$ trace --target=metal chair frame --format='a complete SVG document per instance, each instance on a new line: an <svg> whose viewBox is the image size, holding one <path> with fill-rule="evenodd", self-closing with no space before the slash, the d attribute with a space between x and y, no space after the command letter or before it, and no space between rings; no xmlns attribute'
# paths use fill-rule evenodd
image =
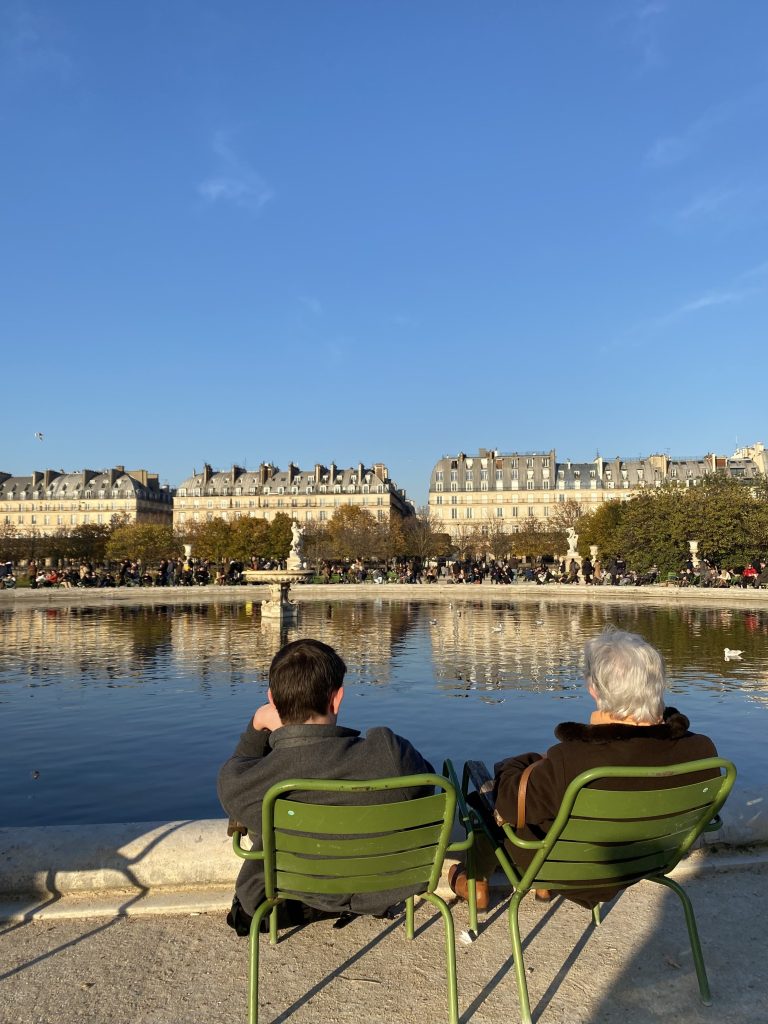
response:
<svg viewBox="0 0 768 1024"><path fill-rule="evenodd" d="M709 758L672 766L643 768L617 767L594 768L581 773L568 785L554 822L543 840L522 840L508 823L499 828L474 806L469 809L473 822L492 844L497 861L514 888L509 907L509 928L523 1024L532 1024L518 915L520 902L531 889L569 890L625 887L645 879L669 887L682 902L702 1003L710 1006L711 996L692 903L680 884L667 877L703 832L715 831L721 824L718 813L736 781L735 765L723 758ZM599 788L604 780L669 781L669 787L639 789ZM513 847L535 852L528 868L520 870L500 842L500 832ZM468 850L470 925L477 932L474 853ZM473 773L476 762L468 762L463 769L462 792L466 800ZM677 777L711 772L711 777L703 781L676 786ZM600 925L600 904L592 910L594 926Z"/></svg>
<svg viewBox="0 0 768 1024"><path fill-rule="evenodd" d="M454 926L450 908L436 892L446 854L469 850L474 840L473 825L451 764L445 763L445 777L433 773L372 780L289 779L271 787L264 797L262 808L262 849L243 849L240 831L233 832L233 851L243 859L263 861L266 897L253 914L249 938L248 1002L249 1024L258 1024L259 956L259 931L262 920L269 914L269 942L277 944L277 908L285 899L301 899L311 903L311 895L380 892L409 886L439 910L444 923L448 992L449 1024L458 1024L458 1001ZM301 801L302 793L344 794L371 793L371 803L338 804ZM375 794L413 787L434 787L436 795L387 803L376 802ZM405 922L407 939L414 939L414 894L406 899ZM457 806L466 837L462 842L449 842Z"/></svg>

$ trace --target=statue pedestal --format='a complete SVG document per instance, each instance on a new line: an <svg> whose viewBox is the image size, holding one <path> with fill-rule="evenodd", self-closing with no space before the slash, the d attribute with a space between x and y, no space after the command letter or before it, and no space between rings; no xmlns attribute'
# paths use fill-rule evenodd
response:
<svg viewBox="0 0 768 1024"><path fill-rule="evenodd" d="M261 616L285 624L296 623L298 616L298 608L289 598L289 592L292 582L304 582L311 578L312 574L311 570L293 569L289 566L287 570L277 571L245 569L243 574L246 584L266 584L269 588L269 599L261 603Z"/></svg>
<svg viewBox="0 0 768 1024"><path fill-rule="evenodd" d="M261 614L263 618L275 619L281 622L295 622L298 617L298 607L289 600L290 581L282 581L269 584L270 598L261 604Z"/></svg>

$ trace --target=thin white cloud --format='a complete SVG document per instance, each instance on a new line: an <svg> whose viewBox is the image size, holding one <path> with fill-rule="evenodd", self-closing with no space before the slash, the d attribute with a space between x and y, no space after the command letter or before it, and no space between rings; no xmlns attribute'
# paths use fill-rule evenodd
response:
<svg viewBox="0 0 768 1024"><path fill-rule="evenodd" d="M408 314L396 314L391 318L394 325L400 328L407 328L419 326L420 321L416 318Z"/></svg>
<svg viewBox="0 0 768 1024"><path fill-rule="evenodd" d="M703 295L696 299L686 303L679 307L676 314L685 314L694 313L711 307L737 303L753 293L755 289L743 289L737 290L720 292L714 291Z"/></svg>
<svg viewBox="0 0 768 1024"><path fill-rule="evenodd" d="M639 54L642 71L652 69L663 62L661 39L662 29L668 9L667 3L662 0L648 0L638 3L634 0L622 7L615 6L609 22L618 28L625 41Z"/></svg>
<svg viewBox="0 0 768 1024"><path fill-rule="evenodd" d="M696 153L715 132L723 126L735 120L756 114L761 123L764 118L766 87L761 85L735 98L711 106L679 133L660 137L654 141L645 154L645 163L652 168L661 169L680 164Z"/></svg>
<svg viewBox="0 0 768 1024"><path fill-rule="evenodd" d="M321 302L316 298L312 296L299 296L299 303L315 316L318 317L322 316L324 311Z"/></svg>
<svg viewBox="0 0 768 1024"><path fill-rule="evenodd" d="M274 198L273 190L262 177L250 164L237 154L231 144L227 133L220 131L214 136L212 147L218 166L218 172L200 182L197 187L198 194L209 203L227 202L257 212Z"/></svg>
<svg viewBox="0 0 768 1024"><path fill-rule="evenodd" d="M18 78L25 78L38 75L52 75L64 80L70 77L73 67L73 60L61 44L61 30L52 21L25 1L12 5L7 5L0 13L0 66L8 73Z"/></svg>
<svg viewBox="0 0 768 1024"><path fill-rule="evenodd" d="M654 168L664 168L683 162L698 149L702 141L725 117L723 104L713 108L697 119L678 135L661 137L652 144L645 157L645 163Z"/></svg>
<svg viewBox="0 0 768 1024"><path fill-rule="evenodd" d="M741 277L745 280L749 280L759 278L768 277L768 261L765 261L747 270Z"/></svg>
<svg viewBox="0 0 768 1024"><path fill-rule="evenodd" d="M743 194L744 190L740 188L730 188L732 189L708 190L696 196L676 213L678 220L687 221L709 217L720 212L725 208L729 206Z"/></svg>
<svg viewBox="0 0 768 1024"><path fill-rule="evenodd" d="M749 225L753 226L757 222L765 219L768 214L768 184L749 182L734 187L710 189L696 195L674 215L676 222L686 226L702 221L716 221L730 226Z"/></svg>

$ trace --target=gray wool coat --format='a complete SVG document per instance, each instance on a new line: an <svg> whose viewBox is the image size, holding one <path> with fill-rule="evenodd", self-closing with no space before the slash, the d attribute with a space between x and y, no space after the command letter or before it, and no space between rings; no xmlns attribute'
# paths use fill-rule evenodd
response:
<svg viewBox="0 0 768 1024"><path fill-rule="evenodd" d="M256 848L261 845L261 813L263 796L273 784L291 778L321 778L337 780L374 779L432 772L433 768L408 741L384 727L370 729L363 738L359 731L334 725L286 725L272 733L266 730L256 731L250 722L234 753L219 771L218 793L222 806L229 816L246 825ZM380 914L416 891L402 889L384 893L306 896L304 902L323 911ZM265 896L263 869L259 861L244 861L236 882L236 893L246 913L252 915ZM433 789L421 787L377 793L377 800L385 803L431 795ZM370 803L371 793L345 793L333 795L333 803ZM322 794L307 793L307 802L322 802Z"/></svg>

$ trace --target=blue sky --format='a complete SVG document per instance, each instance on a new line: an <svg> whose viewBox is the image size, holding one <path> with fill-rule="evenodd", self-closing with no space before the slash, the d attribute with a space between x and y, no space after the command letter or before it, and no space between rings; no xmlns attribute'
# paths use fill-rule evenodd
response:
<svg viewBox="0 0 768 1024"><path fill-rule="evenodd" d="M227 0L135 0L130 5L89 0L1 0L0 5L0 361L4 383L0 469L146 467L174 485L201 465L386 462L398 483L423 502L432 465L443 454L485 446L510 451L556 448L560 457L631 456L661 450L688 456L765 439L768 300L768 6L760 0L624 0L518 3L511 0Z"/></svg>

